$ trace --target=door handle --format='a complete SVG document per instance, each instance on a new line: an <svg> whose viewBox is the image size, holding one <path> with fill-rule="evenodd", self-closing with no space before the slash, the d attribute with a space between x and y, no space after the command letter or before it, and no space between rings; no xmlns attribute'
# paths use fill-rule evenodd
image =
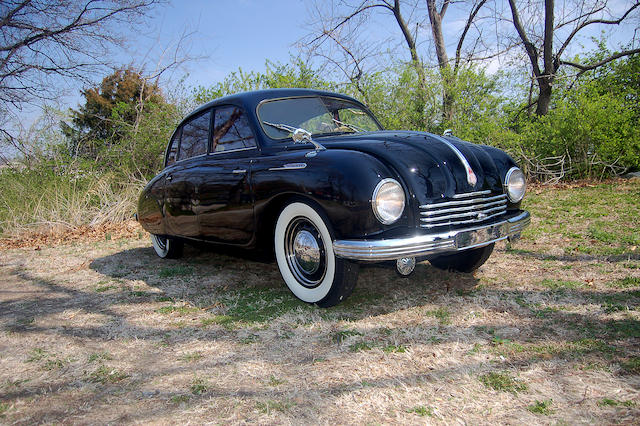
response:
<svg viewBox="0 0 640 426"><path fill-rule="evenodd" d="M171 175L167 175L166 179L167 181L171 181L172 180L172 176Z"/></svg>
<svg viewBox="0 0 640 426"><path fill-rule="evenodd" d="M232 173L237 174L241 174L246 173L246 169L234 169L232 172Z"/></svg>

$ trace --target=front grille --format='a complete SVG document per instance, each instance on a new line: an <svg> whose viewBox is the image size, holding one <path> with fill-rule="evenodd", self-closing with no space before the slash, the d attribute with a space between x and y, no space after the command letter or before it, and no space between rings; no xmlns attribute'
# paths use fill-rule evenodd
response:
<svg viewBox="0 0 640 426"><path fill-rule="evenodd" d="M507 199L506 194L493 195L490 190L482 191L454 195L453 200L434 203L424 205L420 205L420 226L423 228L433 228L437 227L481 223L506 213L507 207Z"/></svg>

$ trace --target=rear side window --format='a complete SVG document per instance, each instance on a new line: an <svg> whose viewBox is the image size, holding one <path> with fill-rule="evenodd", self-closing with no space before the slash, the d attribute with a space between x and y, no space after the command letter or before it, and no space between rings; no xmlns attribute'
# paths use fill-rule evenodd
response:
<svg viewBox="0 0 640 426"><path fill-rule="evenodd" d="M191 119L183 125L181 141L179 152L179 160L183 160L189 158L199 155L206 154L207 150L210 121L210 113L212 112L208 111Z"/></svg>
<svg viewBox="0 0 640 426"><path fill-rule="evenodd" d="M230 106L226 107L220 107L216 109L214 121L213 144L213 152L221 152L238 149L255 147L256 143L246 115L241 108Z"/></svg>
<svg viewBox="0 0 640 426"><path fill-rule="evenodd" d="M180 141L181 129L180 127L175 133L171 141L168 149L166 162L166 166L168 166L175 163L177 159L178 150Z"/></svg>

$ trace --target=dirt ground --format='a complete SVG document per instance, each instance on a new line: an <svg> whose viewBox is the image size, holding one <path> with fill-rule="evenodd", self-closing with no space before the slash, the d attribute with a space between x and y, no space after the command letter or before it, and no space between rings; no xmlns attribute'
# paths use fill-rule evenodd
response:
<svg viewBox="0 0 640 426"><path fill-rule="evenodd" d="M500 244L488 262L473 275L443 272L419 263L413 276L405 280L384 266L363 266L355 294L338 308L322 309L299 302L286 291L275 264L209 250L187 248L184 260L157 259L145 232L126 233L126 238L72 239L61 245L38 245L0 250L0 423L105 423L418 424L640 424L640 261L637 256L554 255L539 248L542 243L525 239L512 248Z"/></svg>

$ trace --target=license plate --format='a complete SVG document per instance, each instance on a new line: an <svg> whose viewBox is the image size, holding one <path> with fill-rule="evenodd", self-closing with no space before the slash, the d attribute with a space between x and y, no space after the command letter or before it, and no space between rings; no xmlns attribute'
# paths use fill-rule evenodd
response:
<svg viewBox="0 0 640 426"><path fill-rule="evenodd" d="M500 225L497 225L473 231L466 232L456 235L456 244L457 248L463 248L480 244L500 238L502 234Z"/></svg>

